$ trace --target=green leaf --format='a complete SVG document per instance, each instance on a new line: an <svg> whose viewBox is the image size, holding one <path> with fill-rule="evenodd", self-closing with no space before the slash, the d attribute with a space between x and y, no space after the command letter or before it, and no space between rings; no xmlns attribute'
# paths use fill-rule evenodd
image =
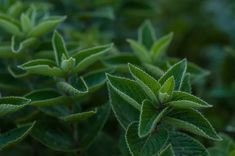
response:
<svg viewBox="0 0 235 156"><path fill-rule="evenodd" d="M168 101L172 96L173 91L175 86L175 81L173 76L172 76L166 80L161 87L159 91L159 99L161 103L164 103Z"/></svg>
<svg viewBox="0 0 235 156"><path fill-rule="evenodd" d="M157 102L157 98L156 95L159 89L160 89L160 85L159 82L152 77L148 74L139 68L138 68L135 66L131 64L128 64L129 68L129 70L132 75L136 80L139 85L143 88L145 92L150 98L156 102Z"/></svg>
<svg viewBox="0 0 235 156"><path fill-rule="evenodd" d="M20 42L19 45L16 45L16 40L14 35L11 40L11 48L12 52L17 53L24 51L24 50L33 46L35 46L35 44L37 41L37 39L33 37L28 38Z"/></svg>
<svg viewBox="0 0 235 156"><path fill-rule="evenodd" d="M48 121L40 121L39 123L38 121L31 132L31 136L36 140L40 142L44 145L52 149L57 151L61 151L70 152L79 150L79 146L80 147L74 140L73 137L68 129L63 126L62 124Z"/></svg>
<svg viewBox="0 0 235 156"><path fill-rule="evenodd" d="M150 52L152 58L154 62L157 62L165 53L171 42L173 37L173 33L171 33L169 34L164 36L157 40L152 46Z"/></svg>
<svg viewBox="0 0 235 156"><path fill-rule="evenodd" d="M212 105L210 105L206 102L197 97L185 92L178 91L174 91L172 97L171 101L166 104L168 104L174 107L181 108L205 108L212 107Z"/></svg>
<svg viewBox="0 0 235 156"><path fill-rule="evenodd" d="M16 128L4 133L0 135L0 150L2 150L8 147L18 143L24 139L31 131L35 124L35 122L32 122L34 123L22 125Z"/></svg>
<svg viewBox="0 0 235 156"><path fill-rule="evenodd" d="M154 76L154 78L158 79L164 74L163 70L158 67L151 64L145 63L143 65L148 72L149 73L153 76Z"/></svg>
<svg viewBox="0 0 235 156"><path fill-rule="evenodd" d="M186 73L183 80L181 88L181 91L189 93L191 93L191 82L190 77L191 77L189 73Z"/></svg>
<svg viewBox="0 0 235 156"><path fill-rule="evenodd" d="M53 105L62 104L66 103L68 101L68 97L61 95L57 92L55 90L49 89L40 89L38 90L34 90L31 92L25 95L26 98L31 99L31 101L30 105L39 106L49 106Z"/></svg>
<svg viewBox="0 0 235 156"><path fill-rule="evenodd" d="M29 99L24 98L22 97L18 97L11 96L7 97L1 97L0 100L0 117L17 111L23 108L28 105L29 105L29 104L31 100Z"/></svg>
<svg viewBox="0 0 235 156"><path fill-rule="evenodd" d="M0 27L1 27L7 31L8 32L12 34L13 35L17 36L21 36L22 34L21 30L20 32L20 27L18 22L14 21L11 17L6 16L2 14L0 14Z"/></svg>
<svg viewBox="0 0 235 156"><path fill-rule="evenodd" d="M142 44L148 49L150 49L156 39L155 35L155 31L152 24L149 20L146 20L140 27L138 31L138 41Z"/></svg>
<svg viewBox="0 0 235 156"><path fill-rule="evenodd" d="M32 29L32 24L31 20L29 16L23 13L24 14L21 14L20 18L21 26L22 30L27 33L28 32Z"/></svg>
<svg viewBox="0 0 235 156"><path fill-rule="evenodd" d="M63 76L64 74L64 72L59 68L55 65L54 61L46 59L35 59L37 60L32 60L25 63L19 66L18 67L29 72L31 74L35 74L47 76Z"/></svg>
<svg viewBox="0 0 235 156"><path fill-rule="evenodd" d="M104 54L108 52L108 51L112 49L113 44L109 44L107 45L99 46L82 50L77 53L76 52L73 56L74 59L75 57L77 64L74 69L74 72L80 72L84 70L88 67L93 64L97 61L101 59Z"/></svg>
<svg viewBox="0 0 235 156"><path fill-rule="evenodd" d="M172 114L168 114L168 118L167 116L164 121L165 122L177 128L185 130L195 134L198 135L202 136L209 139L220 141L221 139L219 135L216 132L210 123L199 111L192 109L187 109L185 110L174 110Z"/></svg>
<svg viewBox="0 0 235 156"><path fill-rule="evenodd" d="M136 109L120 96L115 89L108 84L109 96L111 106L115 116L119 123L122 127L122 128L126 129L131 122L138 120L139 116L139 111Z"/></svg>
<svg viewBox="0 0 235 156"><path fill-rule="evenodd" d="M125 78L121 77L113 76L109 74L107 74L108 82L110 86L111 87L125 100L131 105L138 110L140 110L142 101L145 99L149 99L148 98L144 91L138 84L138 83L132 80Z"/></svg>
<svg viewBox="0 0 235 156"><path fill-rule="evenodd" d="M208 152L204 146L198 141L187 135L179 132L173 132L169 133L170 137L169 138L172 145L174 151L176 155L182 155L189 156L187 155L196 156L210 156Z"/></svg>
<svg viewBox="0 0 235 156"><path fill-rule="evenodd" d="M133 40L129 39L127 40L133 50L135 54L141 61L141 62L146 63L151 63L151 60L150 55L145 47L139 43Z"/></svg>
<svg viewBox="0 0 235 156"><path fill-rule="evenodd" d="M89 91L88 89L89 89L83 79L82 78L82 82L83 83L79 84L83 86L73 86L70 84L66 82L58 82L57 85L58 89L59 89L70 96L73 96L78 97L86 95ZM78 87L80 88L77 88Z"/></svg>
<svg viewBox="0 0 235 156"><path fill-rule="evenodd" d="M173 149L171 144L170 143L167 147L160 152L159 156L175 156Z"/></svg>
<svg viewBox="0 0 235 156"><path fill-rule="evenodd" d="M38 25L34 26L32 30L28 33L28 37L37 37L41 36L46 33L52 31L54 29L61 23L66 19L66 16L57 16L53 17L49 17L41 21Z"/></svg>
<svg viewBox="0 0 235 156"><path fill-rule="evenodd" d="M182 80L183 82L184 77L187 67L187 61L188 60L184 59L183 60L175 64L168 69L165 74L161 77L159 81L161 85L162 84L170 77L173 76L175 79L175 86L174 90L180 90L182 85Z"/></svg>
<svg viewBox="0 0 235 156"><path fill-rule="evenodd" d="M64 40L62 36L56 31L53 34L52 40L52 44L55 58L55 59L58 67L59 65L60 67L61 60L63 55L67 58L69 57L68 54Z"/></svg>
<svg viewBox="0 0 235 156"><path fill-rule="evenodd" d="M157 124L165 114L167 112L168 108L169 107L164 108L163 110L159 110L152 102L148 100L144 100L142 105L141 110L139 121L139 125L138 134L140 138L144 137L149 134L154 130L157 125Z"/></svg>
<svg viewBox="0 0 235 156"><path fill-rule="evenodd" d="M91 117L97 113L97 112L96 108L95 110L88 111L79 113L72 114L65 116L64 116L60 118L66 122L80 122L86 120Z"/></svg>
<svg viewBox="0 0 235 156"><path fill-rule="evenodd" d="M165 130L158 130L153 133L152 133L146 137L142 138L139 138L138 133L138 122L132 122L128 127L128 128L126 132L126 142L132 156L151 156L156 154L163 148L166 143L168 139L168 132Z"/></svg>

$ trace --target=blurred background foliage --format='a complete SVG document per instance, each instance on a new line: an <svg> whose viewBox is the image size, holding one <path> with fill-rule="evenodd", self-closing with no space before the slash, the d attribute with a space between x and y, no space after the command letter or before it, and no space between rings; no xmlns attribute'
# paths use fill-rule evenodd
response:
<svg viewBox="0 0 235 156"><path fill-rule="evenodd" d="M186 58L190 61L211 72L210 74L202 79L193 86L193 92L204 99L215 107L206 110L205 114L216 128L220 132L224 133L233 138L235 137L235 108L234 104L235 98L235 6L235 0L205 0L201 1L189 0L97 0L71 0L67 1L63 0L20 0L0 0L0 13L7 14L11 13L9 9L13 4L19 7L21 11L27 10L30 6L35 5L38 11L43 15L56 15L67 16L65 22L60 25L59 30L67 41L74 41L68 44L73 48L83 48L90 47L94 45L106 44L112 42L115 44L116 51L126 52L131 51L129 45L126 41L127 37L137 39L137 31L139 26L147 19L151 20L157 33L158 38L173 31L174 35L173 40L168 51L169 56L181 58ZM11 35L0 29L0 38L1 44L11 39ZM111 144L113 140L107 137L103 137L101 133L97 143L101 142L100 137ZM107 129L115 131L115 127L105 127ZM111 147L109 150L117 151ZM51 34L46 35L51 36Z"/></svg>

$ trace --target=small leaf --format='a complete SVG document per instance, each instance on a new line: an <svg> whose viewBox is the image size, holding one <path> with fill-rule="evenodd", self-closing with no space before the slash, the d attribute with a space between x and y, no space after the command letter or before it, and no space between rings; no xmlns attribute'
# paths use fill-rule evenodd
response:
<svg viewBox="0 0 235 156"><path fill-rule="evenodd" d="M159 91L159 98L160 102L164 103L168 101L172 96L173 91L175 86L175 81L173 76L172 76L166 80L161 87Z"/></svg>
<svg viewBox="0 0 235 156"><path fill-rule="evenodd" d="M152 24L149 20L146 20L140 27L138 31L138 41L142 44L148 49L150 49L156 39L155 35L155 31Z"/></svg>
<svg viewBox="0 0 235 156"><path fill-rule="evenodd" d="M165 118L165 122L172 125L174 127L188 131L193 133L204 137L210 139L220 141L221 139L219 135L216 132L210 123L199 111L191 109L186 109L188 110L174 110L172 114L168 114L169 117L167 117Z"/></svg>
<svg viewBox="0 0 235 156"><path fill-rule="evenodd" d="M144 63L143 65L148 72L149 73L153 76L154 76L154 78L158 79L164 74L163 70L156 66L148 63Z"/></svg>
<svg viewBox="0 0 235 156"><path fill-rule="evenodd" d="M175 79L175 86L174 90L180 90L181 88L182 83L186 70L187 66L187 62L186 59L183 59L183 60L175 64L168 69L165 74L161 77L159 81L161 85L162 84L170 77L173 76Z"/></svg>
<svg viewBox="0 0 235 156"><path fill-rule="evenodd" d="M210 105L206 102L197 97L185 92L178 91L174 91L173 94L171 101L166 104L168 104L175 107L180 108L205 108L212 107L212 105Z"/></svg>
<svg viewBox="0 0 235 156"><path fill-rule="evenodd" d="M35 122L32 122L34 123L22 125L16 128L4 133L0 135L0 150L4 150L3 149L18 143L24 139L31 131L35 124Z"/></svg>
<svg viewBox="0 0 235 156"><path fill-rule="evenodd" d="M139 121L139 125L138 134L140 138L144 137L152 132L155 128L157 124L165 114L167 112L168 108L169 107L167 107L162 110L158 110L158 108L156 108L156 104L155 106L151 101L147 100L144 100L142 105L141 110Z"/></svg>
<svg viewBox="0 0 235 156"><path fill-rule="evenodd" d="M67 58L68 58L68 54L64 40L62 36L56 31L55 31L52 38L52 44L55 57L55 59L58 67L59 66L60 66L61 59L63 55Z"/></svg>
<svg viewBox="0 0 235 156"><path fill-rule="evenodd" d="M21 36L22 35L22 31L21 33L20 28L19 23L18 23L11 18L12 17L4 16L2 13L0 16L0 27L1 27L7 31L8 32L12 34L13 35L17 36Z"/></svg>
<svg viewBox="0 0 235 156"><path fill-rule="evenodd" d="M158 61L164 54L166 51L169 45L172 40L173 36L173 33L171 33L169 34L164 36L156 41L151 48L150 53L151 51L151 55L154 62Z"/></svg>
<svg viewBox="0 0 235 156"><path fill-rule="evenodd" d="M90 110L92 111L88 111L79 113L72 114L65 116L64 116L60 118L66 122L78 122L86 120L91 117L97 113L97 110Z"/></svg>
<svg viewBox="0 0 235 156"><path fill-rule="evenodd" d="M74 86L72 86L72 85L66 82L59 82L57 83L57 87L62 91L69 95L69 96L73 96L78 97L86 95L88 93L88 89L89 89L84 81L85 80L82 80L82 84L81 85L83 86L77 86L80 88L74 88L78 85Z"/></svg>
<svg viewBox="0 0 235 156"><path fill-rule="evenodd" d="M127 40L133 50L135 54L141 61L142 62L147 63L151 63L151 60L150 55L145 47L139 43L133 40L129 39Z"/></svg>
<svg viewBox="0 0 235 156"><path fill-rule="evenodd" d="M131 64L128 64L129 68L129 70L132 75L136 80L137 82L144 90L149 97L156 102L157 102L157 98L156 95L159 89L160 89L160 85L159 82L152 77L148 74L139 68L138 68L135 66Z"/></svg>
<svg viewBox="0 0 235 156"><path fill-rule="evenodd" d="M167 147L160 152L159 156L175 156L173 149L171 144L170 143Z"/></svg>
<svg viewBox="0 0 235 156"><path fill-rule="evenodd" d="M140 110L141 104L144 99L148 99L148 98L144 91L138 84L138 83L132 80L126 78L114 76L107 74L108 82L113 89L125 100L131 105L138 110Z"/></svg>
<svg viewBox="0 0 235 156"><path fill-rule="evenodd" d="M22 13L20 18L21 26L21 27L23 31L27 33L28 32L32 29L32 25L31 20L29 16L23 13L23 15Z"/></svg>
<svg viewBox="0 0 235 156"><path fill-rule="evenodd" d="M66 103L68 101L68 97L60 95L59 93L54 90L50 89L41 89L39 90L35 90L25 95L25 97L32 100L32 103L31 101L30 105L39 106L49 106L53 105L62 104Z"/></svg>
<svg viewBox="0 0 235 156"><path fill-rule="evenodd" d="M57 16L53 17L50 17L43 20L37 25L29 32L28 37L38 37L48 32L53 30L54 29L61 23L66 19L66 16L56 17Z"/></svg>
<svg viewBox="0 0 235 156"><path fill-rule="evenodd" d="M126 142L132 156L150 156L155 155L163 148L166 143L168 139L168 132L165 130L157 130L156 132L152 133L146 137L144 138L139 138L138 133L138 122L132 122L129 126L126 132Z"/></svg>
<svg viewBox="0 0 235 156"><path fill-rule="evenodd" d="M73 58L75 58L77 62L77 64L74 69L74 72L80 72L84 70L89 66L91 65L100 59L101 59L101 57L111 49L113 45L112 44L108 44L108 45L99 46L92 48L82 50L77 53L76 52L73 56Z"/></svg>
<svg viewBox="0 0 235 156"><path fill-rule="evenodd" d="M31 100L22 97L18 97L10 96L8 97L1 97L0 100L0 117L17 111L28 105L29 105L30 101Z"/></svg>
<svg viewBox="0 0 235 156"><path fill-rule="evenodd" d="M18 67L29 72L31 74L35 74L47 76L63 76L64 74L64 73L60 68L56 67L55 63L53 61L46 59L35 59L37 60L32 60L25 63L19 66Z"/></svg>
<svg viewBox="0 0 235 156"><path fill-rule="evenodd" d="M126 129L131 122L138 120L139 116L139 111L136 109L120 96L115 89L108 84L109 96L110 103L115 116L119 123L122 127L122 128Z"/></svg>
<svg viewBox="0 0 235 156"><path fill-rule="evenodd" d="M172 145L174 151L176 155L180 155L189 156L187 155L196 156L210 156L210 155L207 150L200 142L185 134L178 132L171 132L170 135L170 142Z"/></svg>

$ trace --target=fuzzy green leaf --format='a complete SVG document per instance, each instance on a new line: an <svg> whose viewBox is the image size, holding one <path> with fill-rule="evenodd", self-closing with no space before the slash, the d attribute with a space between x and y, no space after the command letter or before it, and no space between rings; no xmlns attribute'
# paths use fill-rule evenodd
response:
<svg viewBox="0 0 235 156"><path fill-rule="evenodd" d="M157 99L156 95L159 89L160 89L160 85L159 82L152 77L148 74L139 68L131 64L128 64L130 72L134 78L135 78L137 82L144 90L149 97L156 102L157 100Z"/></svg>
<svg viewBox="0 0 235 156"><path fill-rule="evenodd" d="M91 117L97 113L97 110L90 110L92 111L88 111L79 113L72 114L65 116L64 116L60 118L66 122L78 122L86 120Z"/></svg>
<svg viewBox="0 0 235 156"><path fill-rule="evenodd" d="M4 133L0 135L0 150L1 150L8 147L18 143L24 139L31 131L35 124L35 121L34 123L22 125L16 128Z"/></svg>
<svg viewBox="0 0 235 156"><path fill-rule="evenodd" d="M158 61L165 53L168 47L171 42L173 37L173 33L171 33L169 34L164 36L159 39L153 44L151 48L150 53L154 62Z"/></svg>
<svg viewBox="0 0 235 156"><path fill-rule="evenodd" d="M159 91L159 98L160 102L164 103L168 101L172 96L173 91L175 86L175 81L173 76L172 76L166 80L161 87Z"/></svg>
<svg viewBox="0 0 235 156"><path fill-rule="evenodd" d="M21 24L21 27L23 31L27 33L28 32L32 29L32 23L30 17L26 14L22 13L24 14L21 14L20 20Z"/></svg>
<svg viewBox="0 0 235 156"><path fill-rule="evenodd" d="M11 40L11 48L12 52L17 53L24 51L24 50L33 46L34 46L37 41L38 40L34 37L31 37L24 40L19 43L19 45L16 45L16 40L14 35Z"/></svg>
<svg viewBox="0 0 235 156"><path fill-rule="evenodd" d="M189 73L186 73L183 80L181 88L181 91L189 93L191 93L191 80L190 79L191 77Z"/></svg>
<svg viewBox="0 0 235 156"><path fill-rule="evenodd" d="M32 100L30 104L30 105L39 106L49 106L53 105L62 104L66 103L68 100L69 99L65 96L61 95L57 92L55 90L49 89L42 89L40 90L35 90L25 95L25 97Z"/></svg>
<svg viewBox="0 0 235 156"><path fill-rule="evenodd" d="M172 132L168 134L170 135L169 136L170 142L172 145L174 151L177 156L181 155L188 156L188 155L195 156L210 156L207 150L200 142L185 134L178 132Z"/></svg>
<svg viewBox="0 0 235 156"><path fill-rule="evenodd" d="M114 76L108 74L107 76L110 87L111 87L125 100L135 108L139 110L140 110L141 104L144 99L148 99L148 98L143 89L139 86L137 82L126 78Z"/></svg>
<svg viewBox="0 0 235 156"><path fill-rule="evenodd" d="M156 66L148 63L144 63L143 65L148 72L149 73L154 76L154 78L160 79L159 78L164 74L163 70Z"/></svg>
<svg viewBox="0 0 235 156"><path fill-rule="evenodd" d="M156 106L152 102L148 100L144 100L142 105L141 110L139 121L139 126L138 133L139 137L144 137L152 132L155 128L157 124L165 114L167 112L168 108L169 107L167 107L162 110L158 110Z"/></svg>
<svg viewBox="0 0 235 156"><path fill-rule="evenodd" d="M131 46L131 47L133 50L135 54L141 61L141 62L146 63L151 63L151 59L149 54L147 50L144 46L137 42L133 40L129 39L126 41L128 41Z"/></svg>
<svg viewBox="0 0 235 156"><path fill-rule="evenodd" d="M175 82L175 86L174 90L180 90L181 88L181 87L184 77L187 67L187 63L186 59L183 59L183 60L175 64L168 69L165 74L161 77L159 81L161 85L162 84L169 78L169 77L174 76Z"/></svg>
<svg viewBox="0 0 235 156"><path fill-rule="evenodd" d="M73 56L74 59L75 57L77 64L74 69L74 72L80 72L84 70L89 66L93 64L97 61L101 59L102 56L110 50L112 49L113 44L109 44L107 45L99 46L82 50L77 53L76 52Z"/></svg>
<svg viewBox="0 0 235 156"><path fill-rule="evenodd" d="M168 104L174 107L181 108L207 108L212 106L210 105L206 102L197 97L185 92L178 91L174 91L173 94L171 101L166 104Z"/></svg>
<svg viewBox="0 0 235 156"><path fill-rule="evenodd" d="M38 37L46 33L51 31L56 28L59 24L63 22L66 18L65 16L60 16L62 17L57 16L59 17L50 17L43 20L37 25L34 27L33 28L28 34L29 37Z"/></svg>
<svg viewBox="0 0 235 156"><path fill-rule="evenodd" d="M155 31L152 24L149 20L146 20L140 27L138 31L138 41L142 44L148 49L150 49L156 39L155 35Z"/></svg>
<svg viewBox="0 0 235 156"><path fill-rule="evenodd" d="M31 100L29 99L28 99L21 97L16 97L10 96L8 97L1 97L0 100L0 117L17 111L28 105L29 105L29 104Z"/></svg>
<svg viewBox="0 0 235 156"><path fill-rule="evenodd" d="M115 116L116 116L116 118L122 127L122 128L126 129L131 122L138 120L139 116L139 111L133 107L125 100L120 96L114 88L109 85L108 84L109 95L110 103Z"/></svg>
<svg viewBox="0 0 235 156"><path fill-rule="evenodd" d="M218 135L210 123L199 111L192 109L187 109L185 110L174 110L172 114L168 114L168 117L166 117L166 120L163 120L167 123L177 128L185 130L190 132L204 137L209 139L216 140L221 140L220 136Z"/></svg>
<svg viewBox="0 0 235 156"><path fill-rule="evenodd" d="M8 32L12 34L13 35L17 36L21 36L22 34L22 32L20 30L19 23L15 21L10 17L6 16L2 14L0 16L0 27L2 27L4 29Z"/></svg>
<svg viewBox="0 0 235 156"><path fill-rule="evenodd" d="M128 128L126 132L126 142L128 146L130 152L132 156L151 156L157 154L163 148L166 143L168 139L168 132L165 130L158 130L155 132L143 138L139 138L138 133L138 122L132 122L128 127Z"/></svg>
<svg viewBox="0 0 235 156"><path fill-rule="evenodd" d="M25 63L19 66L18 67L29 72L31 74L35 74L47 76L63 76L64 74L64 72L59 68L55 65L54 61L46 59L35 59L37 60L32 60Z"/></svg>
<svg viewBox="0 0 235 156"><path fill-rule="evenodd" d="M60 63L63 55L67 58L68 58L68 54L64 40L62 36L56 31L55 31L52 38L52 43L55 59L58 67L59 65L60 67Z"/></svg>

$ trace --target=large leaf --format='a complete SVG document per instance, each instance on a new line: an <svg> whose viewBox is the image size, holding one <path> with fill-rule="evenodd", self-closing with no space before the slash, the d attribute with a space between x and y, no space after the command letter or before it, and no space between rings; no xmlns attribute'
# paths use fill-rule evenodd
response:
<svg viewBox="0 0 235 156"><path fill-rule="evenodd" d="M175 64L168 69L164 75L160 78L159 82L162 84L166 81L169 77L174 76L175 82L175 90L180 90L181 88L181 87L184 77L187 67L187 63L186 59L183 59L183 60Z"/></svg>
<svg viewBox="0 0 235 156"><path fill-rule="evenodd" d="M162 110L159 110L152 102L148 100L144 100L142 105L141 110L139 122L139 126L138 133L139 137L144 137L152 132L155 128L157 124L161 119L167 111L168 109L167 107Z"/></svg>
<svg viewBox="0 0 235 156"><path fill-rule="evenodd" d="M133 107L125 100L120 96L114 88L109 85L108 84L109 95L110 103L115 116L116 116L116 118L122 127L122 128L126 129L131 122L138 120L139 116L139 111Z"/></svg>
<svg viewBox="0 0 235 156"><path fill-rule="evenodd" d="M37 60L32 60L25 63L19 66L19 68L20 68L27 71L32 74L37 74L47 76L63 76L64 74L64 72L59 68L55 65L54 61L53 61L46 59L35 59Z"/></svg>
<svg viewBox="0 0 235 156"><path fill-rule="evenodd" d="M31 131L35 124L35 121L34 123L22 125L16 128L4 133L0 135L0 150L4 149L5 148L18 143L24 139Z"/></svg>
<svg viewBox="0 0 235 156"><path fill-rule="evenodd" d="M191 87L191 79L190 81L191 75L188 73L186 73L183 80L181 88L181 91L189 93L191 93L192 88Z"/></svg>
<svg viewBox="0 0 235 156"><path fill-rule="evenodd" d="M55 90L49 89L44 89L40 90L35 90L25 95L26 98L31 99L31 101L30 105L39 106L49 106L59 104L63 104L67 102L68 101L68 97L61 95L57 92Z"/></svg>
<svg viewBox="0 0 235 156"><path fill-rule="evenodd" d="M221 140L220 136L218 135L210 123L199 111L192 109L187 109L185 110L173 110L172 114L168 114L168 118L167 116L164 121L165 122L173 126L174 127L185 130L190 132L204 137L209 139L216 140Z"/></svg>
<svg viewBox="0 0 235 156"><path fill-rule="evenodd" d="M169 138L176 156L183 156L181 155L188 156L210 156L208 152L204 146L198 141L187 135L179 132L171 132Z"/></svg>
<svg viewBox="0 0 235 156"><path fill-rule="evenodd" d="M67 58L68 58L68 54L64 40L62 36L56 31L55 31L52 38L52 44L55 57L55 59L58 67L59 65L60 67L60 63L63 55Z"/></svg>
<svg viewBox="0 0 235 156"><path fill-rule="evenodd" d="M138 31L138 41L144 45L147 49L150 49L156 39L155 34L155 32L153 26L149 20L146 20L141 26Z"/></svg>
<svg viewBox="0 0 235 156"><path fill-rule="evenodd" d="M59 24L63 22L66 18L65 16L60 16L62 17L57 16L59 17L50 17L43 20L37 25L34 27L33 28L28 34L29 37L38 37L50 31L51 31L56 28Z"/></svg>
<svg viewBox="0 0 235 156"><path fill-rule="evenodd" d="M128 41L131 46L131 47L133 50L135 54L141 61L141 62L146 63L151 63L151 60L150 55L145 47L139 43L133 40L129 39L126 41Z"/></svg>
<svg viewBox="0 0 235 156"><path fill-rule="evenodd" d="M168 132L165 130L158 130L143 138L139 138L138 133L138 122L132 122L129 126L126 132L126 142L132 156L150 156L155 155L163 148L166 143L168 139Z"/></svg>
<svg viewBox="0 0 235 156"><path fill-rule="evenodd" d="M11 113L15 112L21 109L26 106L30 103L30 100L22 97L15 97L11 96L9 97L1 97L0 100L0 117L8 114Z"/></svg>
<svg viewBox="0 0 235 156"><path fill-rule="evenodd" d="M168 104L174 107L183 108L204 108L211 107L211 105L210 105L206 102L197 97L185 92L178 91L174 91L173 94L171 101L166 104Z"/></svg>
<svg viewBox="0 0 235 156"><path fill-rule="evenodd" d="M68 152L80 150L79 149L80 146L75 141L73 138L73 136L70 131L59 123L53 122L51 123L50 121L46 122L44 121L40 121L42 122L37 122L35 126L31 132L31 136L46 146L54 150Z"/></svg>
<svg viewBox="0 0 235 156"><path fill-rule="evenodd" d="M172 40L173 36L173 33L171 33L169 34L164 36L157 40L153 45L154 46L152 46L150 51L151 55L153 61L156 62L164 55L169 45Z"/></svg>
<svg viewBox="0 0 235 156"><path fill-rule="evenodd" d="M108 77L108 81L110 86L111 87L125 100L135 108L139 110L141 106L140 105L144 99L148 99L148 98L144 91L138 84L138 83L132 80L126 78L114 76L108 74L107 77Z"/></svg>
<svg viewBox="0 0 235 156"><path fill-rule="evenodd" d="M158 81L156 80L151 76L139 68L138 68L135 66L131 64L128 64L129 68L130 71L132 75L136 80L138 84L142 87L150 98L156 102L157 102L157 96L156 98L157 93L160 88L160 85Z"/></svg>
<svg viewBox="0 0 235 156"><path fill-rule="evenodd" d="M82 50L77 53L76 52L73 56L74 59L75 57L77 64L74 69L74 72L80 72L86 69L86 68L94 63L100 59L106 53L112 48L113 44L109 44L107 45L99 46Z"/></svg>

